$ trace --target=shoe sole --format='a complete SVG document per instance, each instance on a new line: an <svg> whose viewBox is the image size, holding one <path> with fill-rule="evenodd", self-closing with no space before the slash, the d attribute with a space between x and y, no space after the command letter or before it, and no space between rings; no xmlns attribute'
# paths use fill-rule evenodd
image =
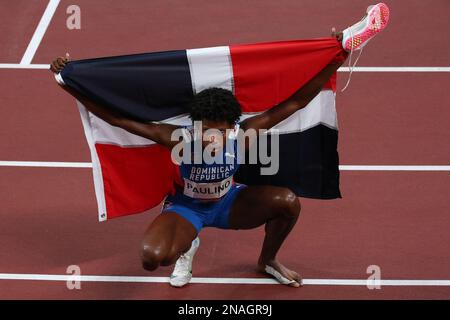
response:
<svg viewBox="0 0 450 320"><path fill-rule="evenodd" d="M389 9L387 5L383 3L379 3L371 8L368 12L368 16L367 20L366 25L362 31L350 37L345 41L344 46L348 51L352 50L359 49L365 45L370 39L383 30L386 26L389 20Z"/></svg>

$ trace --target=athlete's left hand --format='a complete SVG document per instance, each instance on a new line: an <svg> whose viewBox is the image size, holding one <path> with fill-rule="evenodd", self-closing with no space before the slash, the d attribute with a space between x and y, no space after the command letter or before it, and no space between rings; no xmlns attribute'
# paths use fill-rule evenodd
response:
<svg viewBox="0 0 450 320"><path fill-rule="evenodd" d="M342 42L343 37L343 33L341 32L336 32L336 28L334 26L331 30L331 36L335 38L336 38L337 41Z"/></svg>
<svg viewBox="0 0 450 320"><path fill-rule="evenodd" d="M65 66L66 66L69 61L70 63L70 58L69 53L66 53L65 57L59 57L54 60L50 65L50 70L54 73L60 73Z"/></svg>

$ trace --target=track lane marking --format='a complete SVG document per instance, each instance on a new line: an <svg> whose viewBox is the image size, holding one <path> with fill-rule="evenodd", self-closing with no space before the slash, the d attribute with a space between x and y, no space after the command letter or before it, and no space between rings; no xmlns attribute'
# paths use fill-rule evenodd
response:
<svg viewBox="0 0 450 320"><path fill-rule="evenodd" d="M90 162L51 162L29 161L0 161L0 166L15 167L43 167L66 168L92 168L92 163Z"/></svg>
<svg viewBox="0 0 450 320"><path fill-rule="evenodd" d="M53 16L61 0L49 0L48 4L33 35L23 56L20 65L30 66L30 65L39 46L43 38Z"/></svg>
<svg viewBox="0 0 450 320"><path fill-rule="evenodd" d="M156 277L134 276L116 276L94 275L82 275L46 274L26 274L0 273L0 280L17 280L40 281L69 281L92 282L113 282L136 283L169 283L170 277ZM276 280L267 278L235 278L193 277L190 283L205 284L279 284ZM304 285L319 285L342 286L362 286L373 285L373 281L365 279L303 279ZM450 286L450 280L382 280L376 282L381 286Z"/></svg>
<svg viewBox="0 0 450 320"><path fill-rule="evenodd" d="M0 65L0 69L50 69L50 65L48 64L19 64L5 63L1 63Z"/></svg>
<svg viewBox="0 0 450 320"><path fill-rule="evenodd" d="M342 171L450 171L450 165L340 165L339 168Z"/></svg>
<svg viewBox="0 0 450 320"><path fill-rule="evenodd" d="M450 165L340 165L339 168L342 171L450 171ZM41 167L64 168L92 168L92 162L55 162L33 161L0 161L0 167Z"/></svg>
<svg viewBox="0 0 450 320"><path fill-rule="evenodd" d="M355 67L353 71L354 72L409 72L450 72L450 67ZM350 72L349 67L342 67L338 69L338 72Z"/></svg>

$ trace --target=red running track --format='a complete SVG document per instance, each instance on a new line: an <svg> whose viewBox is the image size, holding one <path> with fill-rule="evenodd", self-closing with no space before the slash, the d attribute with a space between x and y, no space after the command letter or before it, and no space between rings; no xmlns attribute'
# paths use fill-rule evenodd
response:
<svg viewBox="0 0 450 320"><path fill-rule="evenodd" d="M450 172L365 172L343 171L342 176L343 199L332 201L302 200L303 210L300 220L280 252L280 259L308 279L366 279L368 265L380 265L383 279L450 280L450 215ZM327 35L331 26L344 27L359 17L364 7L359 1L248 1L243 5L206 1L151 1L132 1L122 4L101 0L93 2L78 0L82 15L82 30L71 31L65 28L66 8L71 2L62 0L32 62L47 63L54 57L69 51L74 59L107 55L262 41L317 37ZM81 267L83 275L169 276L171 269L166 267L149 274L140 268L139 246L143 232L157 212L152 212L102 223L97 223L96 206L90 169L0 167L0 244L0 273L33 274L65 274L67 266L75 264ZM450 151L448 125L450 96L444 89L450 82L450 73L356 73L348 90L337 97L340 127L340 152L342 164L365 165L396 164L448 165ZM0 117L5 120L0 128L0 161L89 161L89 154L74 100L57 88L49 72L45 70L0 69ZM82 282L82 290L68 290L64 282L0 280L0 299L45 298L68 299L362 299L450 299L449 286L411 287L383 286L381 290L369 290L364 286L332 286L308 285L298 290L277 285L244 284L192 284L180 290L171 288L167 283L116 283ZM449 43L437 39L446 39L448 2L435 0L432 7L422 1L409 1L407 6L396 1L386 1L392 9L392 22L385 32L370 43L360 61L360 66L450 66ZM254 269L263 233L262 228L251 231L228 231L208 229L201 233L202 243L194 264L194 277L231 278L261 278ZM0 50L0 63L18 63L46 6L46 0L32 2L22 0L3 7L0 14L6 37ZM348 74L340 74L341 83Z"/></svg>

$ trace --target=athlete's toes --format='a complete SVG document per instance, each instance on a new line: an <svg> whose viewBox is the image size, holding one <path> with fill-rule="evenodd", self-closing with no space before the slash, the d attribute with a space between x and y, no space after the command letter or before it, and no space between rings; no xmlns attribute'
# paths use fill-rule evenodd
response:
<svg viewBox="0 0 450 320"><path fill-rule="evenodd" d="M301 276L296 272L292 272L292 276L295 281L297 281L297 283L301 286L303 286L303 280Z"/></svg>

